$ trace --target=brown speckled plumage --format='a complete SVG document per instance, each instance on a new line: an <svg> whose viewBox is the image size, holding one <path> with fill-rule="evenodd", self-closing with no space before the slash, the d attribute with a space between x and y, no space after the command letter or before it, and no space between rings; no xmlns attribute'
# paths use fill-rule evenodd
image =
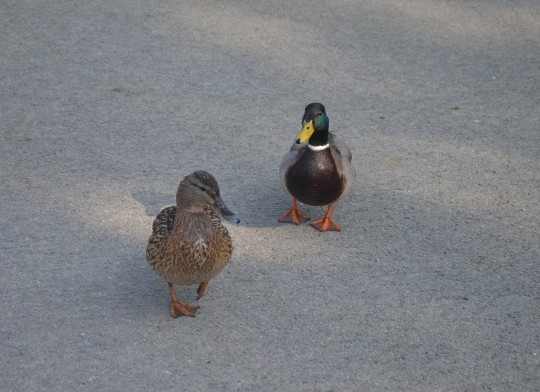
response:
<svg viewBox="0 0 540 392"><path fill-rule="evenodd" d="M200 283L198 292L199 298L203 296L208 281L213 278L229 263L233 248L232 241L227 229L222 224L217 209L230 220L238 222L238 218L228 210L221 200L217 183L213 176L203 171L197 171L184 178L177 189L177 206L166 207L157 216L153 223L153 230L148 243L146 255L148 262L155 272L168 282L172 300L171 315L177 316L176 310L182 315L193 316L198 307L176 301L172 288L172 284L187 285ZM181 307L185 305L189 308L187 312ZM181 304L175 307L175 302Z"/></svg>

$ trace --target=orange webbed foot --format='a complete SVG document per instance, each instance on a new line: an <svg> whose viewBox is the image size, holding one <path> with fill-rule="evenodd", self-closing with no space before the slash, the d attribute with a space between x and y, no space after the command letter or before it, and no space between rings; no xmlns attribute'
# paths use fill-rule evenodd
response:
<svg viewBox="0 0 540 392"><path fill-rule="evenodd" d="M195 317L195 313L199 308L199 306L189 304L176 300L178 301L171 302L170 309L170 315L174 318L176 318L182 316Z"/></svg>
<svg viewBox="0 0 540 392"><path fill-rule="evenodd" d="M331 219L332 205L328 205L327 211L324 216L324 217L309 223L320 231L326 231L330 229L332 229L336 231L341 231L341 226L335 222Z"/></svg>
<svg viewBox="0 0 540 392"><path fill-rule="evenodd" d="M199 308L199 306L181 302L176 299L172 282L167 282L171 298L171 303L169 312L172 317L176 318L182 316L195 317L195 313Z"/></svg>
<svg viewBox="0 0 540 392"><path fill-rule="evenodd" d="M296 225L300 225L301 223L306 221L310 219L308 217L300 211L297 207L296 199L294 198L293 197L291 208L278 218L279 223L280 222L285 222L289 216L291 217L291 221Z"/></svg>
<svg viewBox="0 0 540 392"><path fill-rule="evenodd" d="M336 231L341 231L341 229L340 225L335 222L330 218L322 218L309 223L320 231L328 231L330 228Z"/></svg>

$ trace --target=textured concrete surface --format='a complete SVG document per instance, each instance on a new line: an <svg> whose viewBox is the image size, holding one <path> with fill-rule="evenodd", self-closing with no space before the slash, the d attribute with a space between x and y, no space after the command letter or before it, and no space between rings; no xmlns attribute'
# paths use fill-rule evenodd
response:
<svg viewBox="0 0 540 392"><path fill-rule="evenodd" d="M540 7L536 1L394 1L175 1L169 0L55 1L20 0L0 2L0 294L0 391L330 390L395 391L539 391L540 54ZM169 317L167 286L149 269L144 254L154 214L172 202L180 178L197 168L210 170L219 180L225 202L244 219L239 226L229 226L236 245L232 264L211 283L196 319ZM276 223L291 200L279 182L278 164L299 126L305 104L318 100L326 105L332 128L351 144L358 180L353 192L334 209L334 217L345 229L340 233L320 233L309 227ZM194 302L196 286L176 290L181 298ZM322 208L305 208L313 219L323 213Z"/></svg>

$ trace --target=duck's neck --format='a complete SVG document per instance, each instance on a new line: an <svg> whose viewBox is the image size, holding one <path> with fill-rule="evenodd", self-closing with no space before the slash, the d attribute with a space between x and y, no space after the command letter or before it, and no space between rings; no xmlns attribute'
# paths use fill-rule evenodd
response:
<svg viewBox="0 0 540 392"><path fill-rule="evenodd" d="M324 130L326 131L320 131L313 133L309 140L308 144L310 148L317 150L323 149L327 147L328 147L328 130Z"/></svg>
<svg viewBox="0 0 540 392"><path fill-rule="evenodd" d="M308 147L313 151L320 151L325 149L329 147L329 146L328 142L327 144L319 146L314 146L310 144L308 144Z"/></svg>
<svg viewBox="0 0 540 392"><path fill-rule="evenodd" d="M190 220L190 218L195 218L205 213L202 205L195 205L179 207L177 206L176 217L174 226L182 226L185 222Z"/></svg>

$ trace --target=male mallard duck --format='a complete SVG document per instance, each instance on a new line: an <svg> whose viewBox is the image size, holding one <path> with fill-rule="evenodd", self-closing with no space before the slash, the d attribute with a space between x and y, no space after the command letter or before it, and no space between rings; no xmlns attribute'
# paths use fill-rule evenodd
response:
<svg viewBox="0 0 540 392"><path fill-rule="evenodd" d="M217 210L221 212L224 218L234 223L240 223L239 218L228 209L221 198L217 181L211 174L205 171L196 171L182 179L178 187L176 195L176 206L171 206L164 209L159 213L153 223L153 232L149 239L146 255L148 262L157 274L164 278L167 282L171 298L170 313L172 317L185 316L194 316L198 306L181 302L176 299L173 284L186 285L200 283L197 291L198 299L204 296L209 280L216 276L229 262L233 250L232 241L228 231L221 223Z"/></svg>
<svg viewBox="0 0 540 392"><path fill-rule="evenodd" d="M290 215L292 222L297 225L308 219L297 207L296 199L305 204L316 206L329 205L323 218L311 222L311 225L324 232L330 228L340 231L341 227L331 219L332 205L349 191L356 173L351 165L352 156L349 147L334 134L329 132L329 119L326 114L325 107L320 103L312 103L306 106L302 121L302 127L289 151L284 156L281 162L280 169L281 179L293 197L291 208L284 213L278 220L283 223Z"/></svg>

